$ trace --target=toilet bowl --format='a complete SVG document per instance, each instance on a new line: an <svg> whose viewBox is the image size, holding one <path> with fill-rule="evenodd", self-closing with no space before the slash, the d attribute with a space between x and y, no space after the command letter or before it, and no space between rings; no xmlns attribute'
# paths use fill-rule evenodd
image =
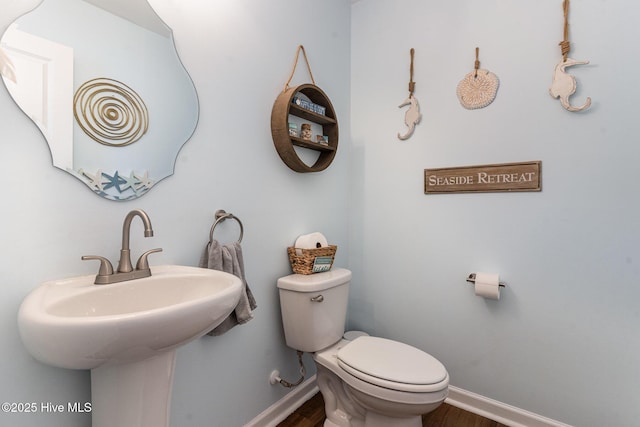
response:
<svg viewBox="0 0 640 427"><path fill-rule="evenodd" d="M366 336L353 341L343 340L330 348L317 352L313 356L317 369L317 382L325 401L327 420L325 427L365 426L370 427L422 427L421 415L433 411L444 401L448 393L449 376L443 365L429 354L408 345L387 339Z"/></svg>
<svg viewBox="0 0 640 427"><path fill-rule="evenodd" d="M335 269L328 272L306 275L289 275L278 280L283 323L287 345L297 350L311 352L317 368L317 383L325 402L326 421L324 427L422 427L421 415L433 411L444 401L448 393L449 376L444 366L431 355L415 347L385 338L372 337L362 333L344 332L348 294L351 272L345 269Z"/></svg>

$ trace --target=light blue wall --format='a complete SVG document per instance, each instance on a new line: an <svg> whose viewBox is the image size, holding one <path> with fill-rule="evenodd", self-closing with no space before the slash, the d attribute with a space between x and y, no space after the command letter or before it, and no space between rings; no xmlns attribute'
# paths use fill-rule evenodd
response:
<svg viewBox="0 0 640 427"><path fill-rule="evenodd" d="M136 202L115 203L99 199L75 178L50 166L50 156L36 127L15 106L5 91L0 98L0 149L4 195L1 234L0 328L5 341L0 357L0 401L60 403L89 400L89 375L35 363L21 346L15 316L21 299L42 280L94 272L95 265L78 260L82 254L99 253L116 260L122 219L128 210L139 207L150 213L157 237L143 240L139 227L132 237L133 251L163 246L153 262L196 265L217 208L231 210L244 220L247 274L259 304L256 320L222 337L200 339L179 351L172 411L172 425L238 427L287 393L266 383L270 369L279 368L285 377L297 377L294 353L283 345L275 280L289 271L284 249L300 233L321 229L339 247L337 263L354 269L350 315L351 326L413 344L435 355L446 365L455 386L580 427L635 426L640 415L637 391L639 338L637 333L640 221L636 172L638 122L635 108L640 90L636 82L639 7L595 0L571 3L572 57L590 60L591 65L572 68L579 81L576 103L591 95L595 105L583 114L568 113L547 94L562 35L561 1L530 2L464 0L451 2L361 0L350 7L347 1L151 0L152 4L175 30L178 49L200 95L201 120L194 136L178 156L175 174ZM340 118L341 150L329 170L319 174L298 175L285 167L274 151L269 128L270 109L290 70L297 44L307 47L317 84L329 94ZM423 168L526 161L543 161L542 193L502 194L423 195ZM480 46L482 66L498 74L501 84L496 101L486 109L467 112L454 97L457 83L473 67L474 47ZM409 50L416 48L415 80L424 118L410 141L398 142L396 133L405 129L399 104L407 95ZM0 425L88 427L89 417L76 415L0 414ZM498 303L477 298L464 279L472 271L498 271L509 286ZM0 29L38 2L0 0ZM297 80L306 80L302 63Z"/></svg>
<svg viewBox="0 0 640 427"><path fill-rule="evenodd" d="M562 1L461 0L452 2L362 0L352 6L352 79L351 83L353 212L350 233L350 264L354 271L350 325L414 344L439 358L450 372L452 385L580 427L635 426L640 418L638 354L640 350L639 320L640 226L640 188L637 176L639 155L637 102L640 92L637 82L640 5L594 0L571 2L570 25L571 57L592 62L569 70L578 77L577 105L590 95L594 106L582 114L569 113L547 94L554 66L561 58L558 44L563 35ZM542 193L423 195L423 169L510 162L542 160ZM455 86L474 67L474 47L479 46L481 66L497 74L501 83L495 102L483 110L470 111L459 106ZM404 129L404 109L396 108L407 95L410 47L415 48L416 95L422 106L423 119L411 139L403 143L395 135ZM499 302L479 299L464 278L474 271L499 272L508 286Z"/></svg>
<svg viewBox="0 0 640 427"><path fill-rule="evenodd" d="M350 4L344 0L318 1L275 0L267 2L251 0L188 1L152 0L157 11L174 29L178 49L198 91L201 111L198 129L177 158L175 175L162 182L143 197L130 203L101 200L73 176L52 167L47 145L34 124L15 105L4 88L0 88L0 156L2 164L3 197L0 232L0 276L0 329L3 342L0 356L0 402L84 402L90 399L89 373L52 368L38 363L24 350L17 332L16 315L20 302L28 292L44 280L97 272L97 265L80 261L81 254L101 254L117 261L123 218L130 209L141 208L150 214L156 237L143 239L141 225L134 221L131 244L134 254L159 246L165 251L152 257L152 264L174 263L196 265L206 242L216 209L224 209L238 215L245 225L244 247L247 278L259 305L255 319L219 338L204 337L178 351L171 420L172 425L183 427L231 427L243 425L289 391L267 383L271 369L279 369L283 377L294 380L299 375L295 352L284 345L275 279L290 272L286 250L299 234L320 230L338 247L337 265L347 266L349 154ZM336 159L326 172L300 175L286 168L274 149L270 131L271 107L289 75L298 43L306 46L316 82L329 95L339 118L342 139ZM86 415L64 414L0 414L0 425L27 427L88 427L91 419ZM38 4L36 0L19 2L0 0L0 32L18 16ZM232 223L224 223L215 233L222 240L235 239L237 230ZM293 84L309 81L302 61ZM306 357L307 366L313 374L310 358Z"/></svg>

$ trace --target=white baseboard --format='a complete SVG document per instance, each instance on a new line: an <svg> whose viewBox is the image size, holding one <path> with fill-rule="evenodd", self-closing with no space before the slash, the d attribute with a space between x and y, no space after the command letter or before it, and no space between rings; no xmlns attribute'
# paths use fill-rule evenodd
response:
<svg viewBox="0 0 640 427"><path fill-rule="evenodd" d="M517 408L482 396L453 386L449 386L449 395L445 402L451 405L482 416L506 425L512 427L570 427L572 426Z"/></svg>
<svg viewBox="0 0 640 427"><path fill-rule="evenodd" d="M573 427L571 426L503 403L454 386L449 386L449 394L445 402L451 405L490 419L511 427ZM299 386L269 407L243 427L275 427L319 391L316 382L316 377L314 374Z"/></svg>
<svg viewBox="0 0 640 427"><path fill-rule="evenodd" d="M316 383L316 375L313 375L278 401L265 410L243 427L274 427L284 420L307 401L316 394L319 390Z"/></svg>

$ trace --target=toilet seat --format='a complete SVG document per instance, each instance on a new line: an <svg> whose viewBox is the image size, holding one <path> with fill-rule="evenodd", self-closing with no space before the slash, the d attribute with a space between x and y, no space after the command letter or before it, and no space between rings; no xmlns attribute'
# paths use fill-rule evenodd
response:
<svg viewBox="0 0 640 427"><path fill-rule="evenodd" d="M448 386L448 375L446 369L437 359L425 352L409 345L391 340L377 337L362 336L349 343L340 349L337 354L338 365L349 374L365 382L393 390L420 393L438 391Z"/></svg>

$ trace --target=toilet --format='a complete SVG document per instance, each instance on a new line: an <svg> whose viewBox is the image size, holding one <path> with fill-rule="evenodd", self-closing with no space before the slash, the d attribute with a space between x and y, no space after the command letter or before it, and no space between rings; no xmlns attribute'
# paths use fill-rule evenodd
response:
<svg viewBox="0 0 640 427"><path fill-rule="evenodd" d="M352 275L348 269L337 268L326 272L309 275L294 274L278 279L277 284L279 291L283 324L287 346L300 351L312 353L316 365L318 386L325 402L326 419L323 427L422 427L421 415L433 411L444 401L448 394L449 376L444 366L428 353L406 344L357 332L345 332L345 326L349 286Z"/></svg>

